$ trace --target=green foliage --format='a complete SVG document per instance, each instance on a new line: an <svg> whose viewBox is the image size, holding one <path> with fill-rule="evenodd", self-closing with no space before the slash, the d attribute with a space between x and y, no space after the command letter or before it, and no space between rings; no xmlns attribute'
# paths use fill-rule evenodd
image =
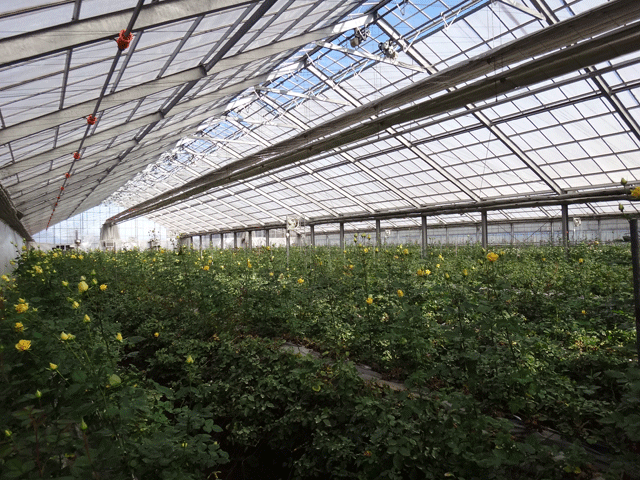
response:
<svg viewBox="0 0 640 480"><path fill-rule="evenodd" d="M493 256L477 246L429 249L424 257L414 245L378 248L364 235L345 248L291 249L288 260L285 249L127 252L48 253L23 251L13 278L1 279L4 299L0 329L0 410L9 414L1 419L0 478L239 478L256 478L269 470L274 478L584 478L592 470L586 448L594 444L611 456L610 478L638 468L640 379L634 359L635 337L628 247L584 245L573 248L569 259L557 248L504 249ZM561 453L539 442L535 435L512 437L509 419L517 415L530 430L551 426L575 444ZM411 392L393 392L361 381L353 362L367 364L408 386ZM294 340L322 352L323 358L300 357L281 351L282 339Z"/></svg>

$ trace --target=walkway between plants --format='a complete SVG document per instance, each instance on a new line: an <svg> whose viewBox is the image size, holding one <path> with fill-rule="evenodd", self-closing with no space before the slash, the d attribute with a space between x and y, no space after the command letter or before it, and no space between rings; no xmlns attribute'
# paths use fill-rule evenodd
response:
<svg viewBox="0 0 640 480"><path fill-rule="evenodd" d="M529 435L534 434L542 444L559 447L560 452L570 447L572 443L562 438L558 432L545 428L533 431L529 428L517 417L509 419L513 424L512 434L519 439L523 439ZM371 369L371 367L361 364L357 364L354 366L363 380L383 386L387 386L393 390L398 391L405 391L409 389L402 383L390 381L382 379L382 374ZM607 455L603 454L592 448L585 446L583 447L592 458L594 466L600 471L607 471L611 463L611 459ZM295 355L310 355L318 359L322 359L321 354L304 346L288 342L282 345L282 350L288 351ZM640 479L640 474L629 475L629 478L636 480ZM603 480L603 477L593 477L592 480Z"/></svg>

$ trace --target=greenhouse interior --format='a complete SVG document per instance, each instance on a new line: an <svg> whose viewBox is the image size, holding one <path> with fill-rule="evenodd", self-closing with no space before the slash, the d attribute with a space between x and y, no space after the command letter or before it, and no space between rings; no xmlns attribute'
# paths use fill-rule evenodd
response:
<svg viewBox="0 0 640 480"><path fill-rule="evenodd" d="M640 1L634 0L23 0L0 6L0 479L54 478L135 479L563 479L640 480L640 71Z"/></svg>

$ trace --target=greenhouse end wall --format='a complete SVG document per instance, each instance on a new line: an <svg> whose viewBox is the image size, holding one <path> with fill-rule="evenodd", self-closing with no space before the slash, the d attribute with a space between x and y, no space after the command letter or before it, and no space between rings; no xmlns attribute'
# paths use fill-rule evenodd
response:
<svg viewBox="0 0 640 480"><path fill-rule="evenodd" d="M15 244L16 245L20 246L23 240L20 235L8 226L7 224L0 220L0 274L5 274L13 270L13 267L10 262L18 256Z"/></svg>

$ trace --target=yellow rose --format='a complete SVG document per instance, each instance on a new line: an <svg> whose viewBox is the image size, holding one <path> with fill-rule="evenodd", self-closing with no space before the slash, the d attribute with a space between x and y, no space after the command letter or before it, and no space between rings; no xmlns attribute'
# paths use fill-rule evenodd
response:
<svg viewBox="0 0 640 480"><path fill-rule="evenodd" d="M66 341L70 339L70 336L66 333L64 331L60 334L60 338L62 341Z"/></svg>
<svg viewBox="0 0 640 480"><path fill-rule="evenodd" d="M16 312L19 313L23 313L27 311L29 307L28 304L29 303L20 303L16 305L15 306Z"/></svg>
<svg viewBox="0 0 640 480"><path fill-rule="evenodd" d="M405 248L404 250L403 248L403 253L404 255L408 255L409 254L409 250Z"/></svg>
<svg viewBox="0 0 640 480"><path fill-rule="evenodd" d="M463 269L463 272L462 272L465 277L466 275L467 277L468 273L467 269Z"/></svg>
<svg viewBox="0 0 640 480"><path fill-rule="evenodd" d="M99 288L100 288L101 291L105 291L107 289L107 285L105 284L101 284Z"/></svg>
<svg viewBox="0 0 640 480"><path fill-rule="evenodd" d="M204 271L208 271L209 270L209 266L207 265L206 265L202 268Z"/></svg>
<svg viewBox="0 0 640 480"><path fill-rule="evenodd" d="M186 363L189 364L193 364L194 362L194 360L191 355L188 355L186 359Z"/></svg>
<svg viewBox="0 0 640 480"><path fill-rule="evenodd" d="M491 252L489 252L486 257L490 262L494 262L499 258L498 254Z"/></svg>
<svg viewBox="0 0 640 480"><path fill-rule="evenodd" d="M638 198L640 198L640 186L638 186L631 190L631 196L637 199Z"/></svg>
<svg viewBox="0 0 640 480"><path fill-rule="evenodd" d="M123 340L123 338L121 334L121 333L117 333L116 336L116 340L120 342L124 341Z"/></svg>
<svg viewBox="0 0 640 480"><path fill-rule="evenodd" d="M158 338L159 336L159 332L155 332L154 335L154 337Z"/></svg>
<svg viewBox="0 0 640 480"><path fill-rule="evenodd" d="M247 259L247 268L252 268L252 265L249 259Z"/></svg>
<svg viewBox="0 0 640 480"><path fill-rule="evenodd" d="M19 333L24 331L24 327L23 323L19 322L16 322L14 326L14 330Z"/></svg>
<svg viewBox="0 0 640 480"><path fill-rule="evenodd" d="M79 304L77 301L73 301L72 306L73 309L78 309L80 305Z"/></svg>
<svg viewBox="0 0 640 480"><path fill-rule="evenodd" d="M58 367L57 364L51 363L49 365L50 370L54 371L57 370Z"/></svg>
<svg viewBox="0 0 640 480"><path fill-rule="evenodd" d="M399 289L398 291L397 289L397 294L401 299L404 295L403 291Z"/></svg>
<svg viewBox="0 0 640 480"><path fill-rule="evenodd" d="M579 258L578 263L580 264L584 263L584 259L583 258Z"/></svg>
<svg viewBox="0 0 640 480"><path fill-rule="evenodd" d="M302 284L304 283L304 279L301 278L300 277L297 281L298 284Z"/></svg>
<svg viewBox="0 0 640 480"><path fill-rule="evenodd" d="M85 314L83 319L84 323L90 323L91 319L90 318L87 314Z"/></svg>
<svg viewBox="0 0 640 480"><path fill-rule="evenodd" d="M15 346L16 349L20 351L26 351L30 349L31 345L31 341L29 340L19 340L19 341Z"/></svg>
<svg viewBox="0 0 640 480"><path fill-rule="evenodd" d="M63 281L61 282L64 287L67 287L68 285L68 281Z"/></svg>
<svg viewBox="0 0 640 480"><path fill-rule="evenodd" d="M36 265L35 267L34 265L34 271L38 274L42 274L43 272L42 268L41 267Z"/></svg>
<svg viewBox="0 0 640 480"><path fill-rule="evenodd" d="M371 296L369 296L368 298L367 296L366 303L370 305L373 303L373 300Z"/></svg>
<svg viewBox="0 0 640 480"><path fill-rule="evenodd" d="M84 280L78 283L78 290L81 294L82 293L88 290L88 288L89 288L87 284Z"/></svg>
<svg viewBox="0 0 640 480"><path fill-rule="evenodd" d="M10 282L10 280L8 276L6 275L2 275L1 279L7 282Z"/></svg>

